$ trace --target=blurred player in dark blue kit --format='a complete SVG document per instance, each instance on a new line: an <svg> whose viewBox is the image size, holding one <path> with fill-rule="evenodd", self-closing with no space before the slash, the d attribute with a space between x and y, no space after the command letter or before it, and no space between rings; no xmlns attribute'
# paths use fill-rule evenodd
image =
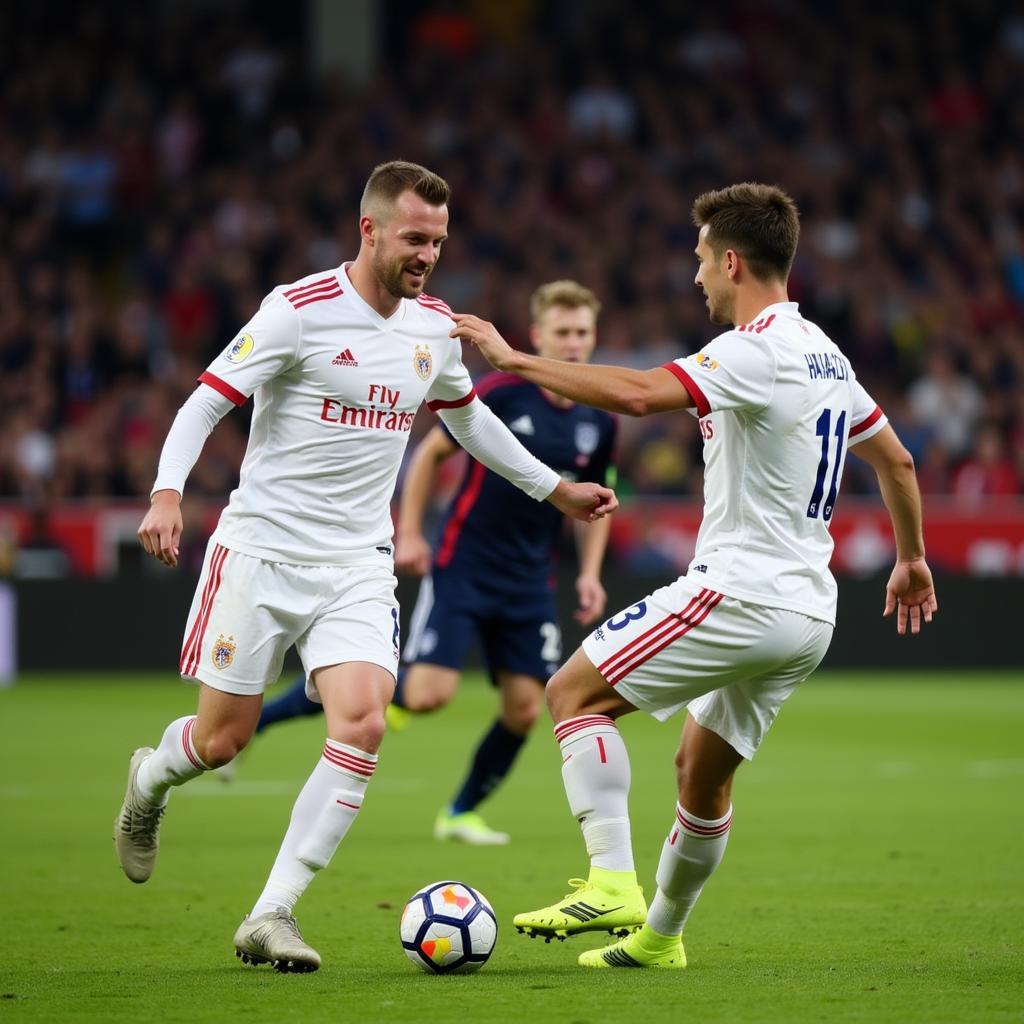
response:
<svg viewBox="0 0 1024 1024"><path fill-rule="evenodd" d="M412 618L389 722L400 728L411 713L438 710L453 698L474 637L479 642L490 677L499 694L499 714L476 748L468 772L451 803L442 809L435 824L435 837L483 845L507 844L509 835L489 828L476 809L508 773L543 705L543 685L561 662L561 638L556 611L554 576L562 522L561 513L526 498L481 464L471 459L442 522L436 553L423 535L423 520L439 465L460 448L440 422L427 434L415 451L403 486L395 552L396 569L424 577ZM477 394L529 450L569 480L604 482L612 475L616 422L611 415L566 400L510 374L494 373L477 382ZM594 348L599 304L593 293L572 281L556 281L540 287L531 298L531 341L541 356L576 362L588 361ZM607 518L578 527L577 621L585 626L602 617L607 599L599 578L611 523ZM264 709L260 725L320 710L319 705L306 703L303 682Z"/></svg>

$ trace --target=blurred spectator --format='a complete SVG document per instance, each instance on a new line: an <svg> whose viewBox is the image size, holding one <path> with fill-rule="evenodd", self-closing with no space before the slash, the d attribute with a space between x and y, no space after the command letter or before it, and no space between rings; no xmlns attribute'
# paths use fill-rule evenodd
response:
<svg viewBox="0 0 1024 1024"><path fill-rule="evenodd" d="M715 333L693 281L691 202L702 190L749 178L776 180L794 194L803 213L803 240L791 280L793 297L842 347L912 448L925 490L937 494L1020 493L1024 465L1024 20L1019 12L965 0L871 16L851 1L804 7L779 0L693 12L663 0L643 5L425 2L381 0L382 40L375 71L366 86L315 74L305 52L314 6L282 11L256 4L163 4L150 12L100 0L62 14L60 34L30 5L0 7L0 313L0 498L145 497L163 433L199 373L274 286L352 258L357 248L356 210L366 173L375 163L401 155L433 166L453 182L451 236L430 289L460 309L481 312L518 345L528 345L527 295L541 281L571 275L602 297L601 359L645 368L697 349ZM623 423L620 452L624 483L641 493L694 494L701 486L700 442L689 416ZM225 417L192 476L196 493L223 498L234 483L247 429L245 412ZM851 459L846 488L871 494L875 483ZM471 371L486 369L468 352ZM418 416L415 438L430 424Z"/></svg>

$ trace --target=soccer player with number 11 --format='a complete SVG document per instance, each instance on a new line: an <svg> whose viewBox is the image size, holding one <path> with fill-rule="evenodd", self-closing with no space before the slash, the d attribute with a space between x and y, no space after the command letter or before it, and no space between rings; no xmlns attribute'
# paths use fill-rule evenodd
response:
<svg viewBox="0 0 1024 1024"><path fill-rule="evenodd" d="M751 759L786 698L816 669L828 647L835 623L836 584L828 569L833 544L829 531L847 450L853 450L874 468L893 524L898 558L886 588L885 615L896 612L898 633L917 632L938 608L924 549L920 499L912 460L836 345L788 299L787 280L799 236L799 217L793 200L777 187L746 183L701 195L692 209L698 232L696 285L703 290L713 323L735 325L696 354L648 371L559 362L511 350L491 324L469 315L456 315L453 336L475 343L492 365L580 403L633 416L689 408L698 416L706 466L704 518L688 573L600 625L549 682L546 693L563 759L562 775L570 807L581 827L591 864L588 880L572 880L573 892L550 906L514 917L520 932L560 939L585 931L610 931L622 940L579 957L587 967L685 967L681 937L688 915L725 851L731 822L733 774L744 759ZM639 708L663 721L684 707L689 711L676 761L678 797L657 871L657 890L649 910L635 876L628 813L630 760L614 720Z"/></svg>

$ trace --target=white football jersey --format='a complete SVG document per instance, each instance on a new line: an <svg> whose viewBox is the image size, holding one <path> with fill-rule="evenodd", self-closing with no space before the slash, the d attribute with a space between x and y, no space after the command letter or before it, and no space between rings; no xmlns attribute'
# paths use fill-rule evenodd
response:
<svg viewBox="0 0 1024 1024"><path fill-rule="evenodd" d="M393 529L390 504L414 416L425 399L433 409L462 406L474 398L473 384L461 361L461 342L448 336L453 324L443 302L428 296L401 300L394 315L384 318L362 300L342 267L273 289L256 314L198 379L239 405L255 394L253 418L238 487L233 491L213 536L224 547L278 563L351 565L390 559Z"/></svg>
<svg viewBox="0 0 1024 1024"><path fill-rule="evenodd" d="M723 333L697 354L665 364L692 396L704 443L705 508L694 557L687 574L706 587L738 599L799 612L835 624L836 585L829 568L833 545L829 529L848 447L873 436L888 423L881 410L858 382L846 357L819 328L801 317L796 303L786 302L767 306L756 322Z"/></svg>

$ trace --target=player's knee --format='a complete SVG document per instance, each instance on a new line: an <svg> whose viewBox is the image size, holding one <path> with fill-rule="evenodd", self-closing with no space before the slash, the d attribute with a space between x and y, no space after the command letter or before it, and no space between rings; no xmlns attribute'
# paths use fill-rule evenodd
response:
<svg viewBox="0 0 1024 1024"><path fill-rule="evenodd" d="M405 703L409 710L427 713L441 709L449 703L452 693L448 688L427 685L421 688L411 696L407 695Z"/></svg>
<svg viewBox="0 0 1024 1024"><path fill-rule="evenodd" d="M197 753L205 765L212 769L221 767L231 761L246 746L249 737L243 735L231 728L222 728L203 738L192 737Z"/></svg>
<svg viewBox="0 0 1024 1024"><path fill-rule="evenodd" d="M375 709L343 719L330 721L328 725L330 738L336 741L350 745L368 753L376 753L381 744L386 727L383 709Z"/></svg>
<svg viewBox="0 0 1024 1024"><path fill-rule="evenodd" d="M534 698L525 698L507 702L503 705L501 717L503 724L511 731L520 735L524 735L532 729L540 715L542 703L540 693Z"/></svg>
<svg viewBox="0 0 1024 1024"><path fill-rule="evenodd" d="M556 672L548 682L545 691L545 699L553 720L559 723L567 718L574 717L582 712L579 690L572 682L571 676L563 667Z"/></svg>

